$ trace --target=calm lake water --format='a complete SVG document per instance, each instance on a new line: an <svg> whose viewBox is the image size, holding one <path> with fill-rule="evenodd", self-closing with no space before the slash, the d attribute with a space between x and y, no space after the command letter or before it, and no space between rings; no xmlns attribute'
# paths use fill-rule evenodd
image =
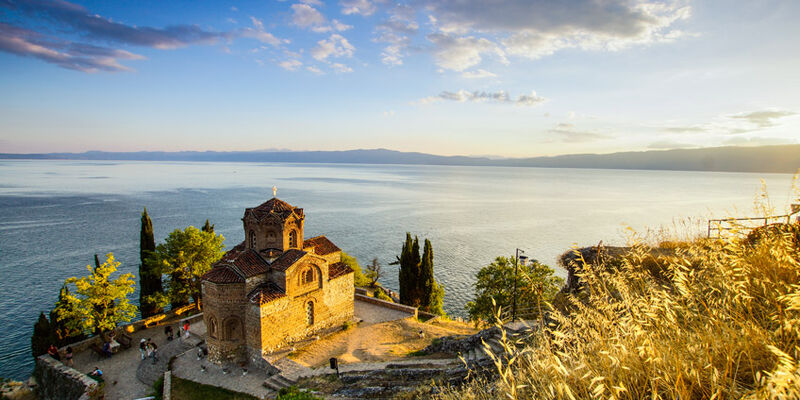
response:
<svg viewBox="0 0 800 400"><path fill-rule="evenodd" d="M445 310L453 315L464 315L463 306L471 297L475 272L499 255L511 255L518 246L531 257L554 266L556 258L574 245L625 244L628 225L638 231L677 224L683 233L704 229L707 216L751 215L754 196L763 177L774 192L777 207L784 206L791 181L791 175L655 171L378 165L57 161L0 161L0 376L21 379L31 373L30 336L39 311L49 312L66 277L84 275L95 254L113 253L122 264L122 272L138 273L139 217L146 206L154 223L156 242L162 241L170 231L190 225L201 226L208 217L229 248L243 240L241 220L244 209L270 199L272 185L278 186L278 197L306 210L306 237L323 234L364 264L377 257L386 270L385 285L397 289L397 267L388 265L399 253L406 231L431 239L434 248L436 277L446 287ZM687 217L695 221L684 226Z"/></svg>

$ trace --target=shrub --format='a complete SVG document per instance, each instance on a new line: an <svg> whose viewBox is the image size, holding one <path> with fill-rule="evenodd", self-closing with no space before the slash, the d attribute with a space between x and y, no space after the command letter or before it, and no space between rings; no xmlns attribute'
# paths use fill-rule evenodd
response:
<svg viewBox="0 0 800 400"><path fill-rule="evenodd" d="M290 387L281 389L276 399L277 400L324 400L320 397L316 396L311 393L306 391L302 391L295 386Z"/></svg>

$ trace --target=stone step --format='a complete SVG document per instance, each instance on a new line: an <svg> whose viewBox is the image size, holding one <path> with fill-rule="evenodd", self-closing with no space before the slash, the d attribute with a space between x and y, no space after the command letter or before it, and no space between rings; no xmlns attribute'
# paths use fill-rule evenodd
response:
<svg viewBox="0 0 800 400"><path fill-rule="evenodd" d="M286 381L280 380L280 375L274 375L264 381L263 385L271 390L278 391L284 388L291 386L291 384L287 384Z"/></svg>
<svg viewBox="0 0 800 400"><path fill-rule="evenodd" d="M282 375L276 375L273 377L277 383L284 385L284 387L287 387L292 386L296 384L296 381Z"/></svg>

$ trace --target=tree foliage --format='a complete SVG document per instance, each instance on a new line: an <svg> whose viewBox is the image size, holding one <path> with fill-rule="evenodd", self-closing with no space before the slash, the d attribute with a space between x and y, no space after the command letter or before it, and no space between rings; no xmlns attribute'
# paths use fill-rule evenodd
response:
<svg viewBox="0 0 800 400"><path fill-rule="evenodd" d="M199 302L201 298L201 289L200 285L201 277L211 269L211 265L223 256L223 246L224 237L213 232L204 232L190 225L183 230L177 229L170 233L163 244L159 244L149 260L158 266L160 272L168 277L166 295L161 301L169 301L173 308L188 305L191 300Z"/></svg>
<svg viewBox="0 0 800 400"><path fill-rule="evenodd" d="M156 248L154 238L153 227L152 222L145 207L141 217L140 244L140 262L139 269L140 287L139 300L142 317L148 317L163 312L163 308L158 300L163 291L162 275L158 266L150 261Z"/></svg>
<svg viewBox="0 0 800 400"><path fill-rule="evenodd" d="M514 296L514 280L515 258L498 257L490 264L482 268L476 275L475 290L475 300L467 303L466 308L472 321L486 320L491 323L496 322L498 307L504 315L511 312ZM563 284L563 279L554 275L553 269L532 259L527 265L519 264L517 274L517 316L529 319L537 318L545 303L551 301Z"/></svg>
<svg viewBox="0 0 800 400"><path fill-rule="evenodd" d="M105 262L98 267L87 266L88 276L79 278L73 277L66 280L64 285L75 285L74 292L67 291L63 299L63 306L56 309L57 320L65 323L67 328L77 330L86 333L96 333L113 329L121 322L128 322L135 316L137 309L126 297L134 291L135 282L133 274L123 274L112 281L111 276L120 267L120 262L115 261L113 254L109 253Z"/></svg>
<svg viewBox="0 0 800 400"><path fill-rule="evenodd" d="M204 232L209 232L213 233L215 225L210 223L208 219L206 219L205 223L201 229Z"/></svg>
<svg viewBox="0 0 800 400"><path fill-rule="evenodd" d="M74 304L67 300L70 295L69 286L63 285L60 291L58 299L54 307L49 316L51 333L54 343L59 347L85 339L86 337L82 329L76 327L79 325L77 322L66 319L59 320L58 315L61 313L67 315L73 315L72 319L75 319L78 314L74 309Z"/></svg>
<svg viewBox="0 0 800 400"><path fill-rule="evenodd" d="M415 236L412 241L411 233L407 233L400 255L395 263L400 265L399 277L400 289L400 303L417 307L424 311L441 315L445 314L442 307L444 288L435 281L434 272L433 251L431 243L427 238L424 243L423 257L420 257L419 246L419 239Z"/></svg>
<svg viewBox="0 0 800 400"><path fill-rule="evenodd" d="M49 320L43 312L41 312L38 319L33 328L33 333L31 337L31 347L32 355L34 358L47 353L49 345L54 343L54 340L52 336L52 331Z"/></svg>
<svg viewBox="0 0 800 400"><path fill-rule="evenodd" d="M370 279L364 275L362 268L355 257L351 256L343 251L341 254L341 262L349 266L354 272L354 285L358 287L365 287L370 285Z"/></svg>

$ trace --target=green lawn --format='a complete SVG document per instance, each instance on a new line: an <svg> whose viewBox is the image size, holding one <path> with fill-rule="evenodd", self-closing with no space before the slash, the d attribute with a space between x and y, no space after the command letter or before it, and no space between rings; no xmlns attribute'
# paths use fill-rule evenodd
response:
<svg viewBox="0 0 800 400"><path fill-rule="evenodd" d="M173 376L171 380L172 387L171 394L173 400L199 400L204 399L227 400L257 400L257 398L249 395L235 392L225 389L181 379Z"/></svg>

